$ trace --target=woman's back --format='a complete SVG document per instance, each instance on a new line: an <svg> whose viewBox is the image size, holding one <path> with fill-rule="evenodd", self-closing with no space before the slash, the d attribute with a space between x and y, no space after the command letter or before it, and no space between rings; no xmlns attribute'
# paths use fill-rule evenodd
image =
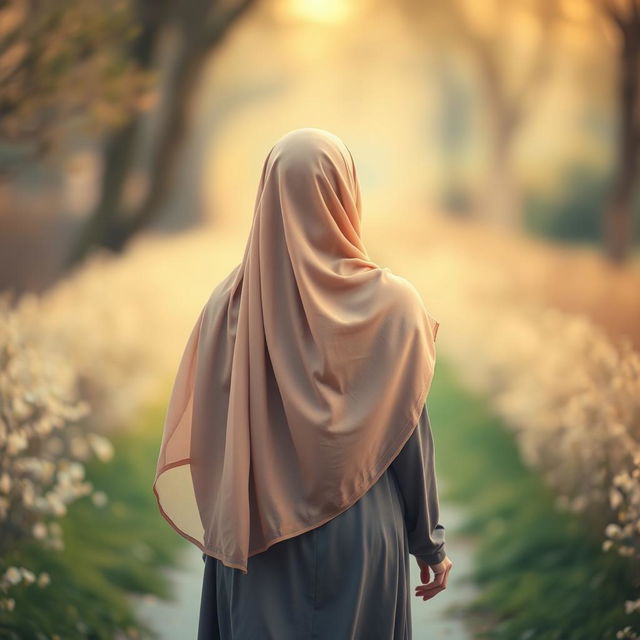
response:
<svg viewBox="0 0 640 640"><path fill-rule="evenodd" d="M438 491L426 491L435 485L433 443L426 405L418 424L399 454L372 487L351 507L317 528L275 544L266 551L250 557L248 574L226 566L216 558L206 555L200 613L198 640L221 638L229 640L308 640L320 638L347 640L407 640L411 639L410 568L410 552L435 564L444 558L444 528L438 522Z"/></svg>
<svg viewBox="0 0 640 640"><path fill-rule="evenodd" d="M408 281L371 261L361 238L361 192L352 155L340 138L322 129L304 128L285 134L270 150L263 165L250 233L242 260L214 290L198 316L180 362L165 421L164 434L153 487L163 516L177 531L207 554L203 587L201 636L242 640L303 638L311 635L328 640L410 638L408 553L437 565L444 556L443 528L439 525L431 437L425 405L434 374L438 321L427 312L418 290ZM444 567L429 590L434 595L447 579ZM422 582L430 582L423 565Z"/></svg>

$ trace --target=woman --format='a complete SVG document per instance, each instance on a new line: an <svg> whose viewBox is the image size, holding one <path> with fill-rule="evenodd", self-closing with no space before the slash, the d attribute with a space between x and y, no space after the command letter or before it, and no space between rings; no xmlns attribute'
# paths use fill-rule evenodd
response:
<svg viewBox="0 0 640 640"><path fill-rule="evenodd" d="M301 128L282 136L270 150L262 168L251 229L242 260L213 291L195 323L181 360L169 404L153 488L161 513L174 529L201 549L205 561L198 640L403 639L410 639L409 554L416 556L423 581L415 595L427 600L446 588L451 561L446 557L443 526L439 524L433 441L425 404L435 368L435 340L439 324L426 310L418 291L406 280L371 261L361 240L361 194L352 153L338 137L320 128Z"/></svg>

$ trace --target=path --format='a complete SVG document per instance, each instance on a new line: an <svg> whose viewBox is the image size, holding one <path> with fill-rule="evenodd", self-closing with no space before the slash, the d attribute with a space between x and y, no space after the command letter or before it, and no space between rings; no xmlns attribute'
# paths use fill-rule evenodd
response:
<svg viewBox="0 0 640 640"><path fill-rule="evenodd" d="M447 528L448 553L455 565L451 572L448 588L429 601L422 601L412 596L413 640L469 640L473 637L467 629L461 616L456 613L458 604L470 600L474 594L474 588L465 578L471 568L471 548L469 543L453 533L463 513L451 504L441 504L441 520ZM133 597L141 620L147 622L158 634L158 640L195 639L197 634L197 620L199 611L203 565L200 551L190 544L184 548L178 569L167 570L168 575L172 584L175 600L169 602L152 598ZM416 561L411 559L411 594L419 581L419 571ZM440 485L444 488L446 480L438 478Z"/></svg>

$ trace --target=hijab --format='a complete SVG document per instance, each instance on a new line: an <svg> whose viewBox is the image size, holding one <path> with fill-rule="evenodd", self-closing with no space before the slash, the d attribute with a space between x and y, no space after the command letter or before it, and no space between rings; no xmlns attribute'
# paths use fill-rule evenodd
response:
<svg viewBox="0 0 640 640"><path fill-rule="evenodd" d="M318 527L352 506L382 475L414 431L426 401L435 368L435 340L439 324L427 311L416 288L408 281L371 261L361 239L362 210L360 187L352 154L339 137L322 129L308 127L291 131L274 143L263 164L249 236L242 260L213 290L195 322L179 364L166 415L153 489L161 514L178 533L226 565L248 573L248 558L283 540Z"/></svg>

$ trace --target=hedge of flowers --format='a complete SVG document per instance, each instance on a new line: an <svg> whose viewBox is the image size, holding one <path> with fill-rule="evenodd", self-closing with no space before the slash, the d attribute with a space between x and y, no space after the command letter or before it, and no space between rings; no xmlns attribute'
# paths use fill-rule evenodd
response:
<svg viewBox="0 0 640 640"><path fill-rule="evenodd" d="M640 355L626 336L613 339L587 317L566 313L531 302L525 292L514 290L506 268L497 270L452 251L432 249L418 260L404 259L401 265L422 292L425 302L433 301L432 312L443 324L437 338L442 352L453 364L464 384L488 397L494 409L513 430L524 462L541 473L553 490L559 508L583 514L587 523L601 531L603 552L617 553L629 562L629 574L640 580ZM629 626L619 631L618 638L638 638L640 633ZM629 614L640 610L640 598L621 604Z"/></svg>
<svg viewBox="0 0 640 640"><path fill-rule="evenodd" d="M109 498L85 480L83 463L92 455L108 462L112 452L108 435L115 429L125 429L140 405L163 389L174 372L191 325L212 288L240 259L244 235L201 229L178 238L140 240L123 259L96 253L80 271L42 296L27 295L12 305L6 295L0 305L0 549L5 550L28 537L54 549L62 544L58 522L70 501L89 494L98 506ZM628 340L614 340L586 318L535 305L509 284L508 269L498 270L450 248L400 251L390 244L395 259L392 268L416 284L435 317L441 321L438 346L470 387L489 396L496 411L513 430L524 461L542 474L553 488L559 507L581 513L602 532L602 550L626 557L632 573L640 575L640 359ZM19 584L45 589L50 579L46 574L35 575L28 567L8 566L0 579L1 607L19 607L11 591ZM621 603L628 613L640 610L640 598ZM619 637L637 637L637 630L621 629Z"/></svg>
<svg viewBox="0 0 640 640"><path fill-rule="evenodd" d="M103 435L89 431L84 421L91 411L88 403L79 397L77 373L42 328L41 310L36 299L29 296L15 306L11 305L10 296L5 293L0 298L0 554L4 555L25 539L34 540L46 548L61 549L64 544L58 519L66 514L68 505L82 496L90 496L97 506L105 504L107 498L104 492L96 489L86 480L84 462L93 456L108 462L113 452L110 441ZM17 585L31 585L35 588L47 588L51 581L47 572L36 574L27 567L11 565L5 568L0 578L0 608L12 611L17 605L13 593Z"/></svg>

